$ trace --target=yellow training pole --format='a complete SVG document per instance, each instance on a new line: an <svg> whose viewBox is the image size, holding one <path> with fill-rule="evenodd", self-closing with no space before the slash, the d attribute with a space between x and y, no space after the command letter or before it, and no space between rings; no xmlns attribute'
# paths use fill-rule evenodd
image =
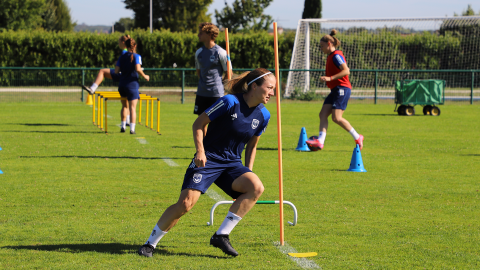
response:
<svg viewBox="0 0 480 270"><path fill-rule="evenodd" d="M107 104L108 98L105 98L105 133L108 134L108 127L107 112Z"/></svg>
<svg viewBox="0 0 480 270"><path fill-rule="evenodd" d="M100 127L103 131L104 127L104 119L103 121L104 113L104 99L102 95L100 102L101 100L101 109L100 107L101 114L100 123L101 121L100 126Z"/></svg>
<svg viewBox="0 0 480 270"><path fill-rule="evenodd" d="M142 108L142 101L143 101L140 97L139 102L139 111L138 124L141 125Z"/></svg>
<svg viewBox="0 0 480 270"><path fill-rule="evenodd" d="M92 119L94 126L95 124L95 108L96 110L95 105L95 95L93 95L92 102L93 100L92 111L93 119Z"/></svg>
<svg viewBox="0 0 480 270"><path fill-rule="evenodd" d="M273 23L274 37L274 43L275 65L276 87L276 93L277 115L277 122L278 144L278 156L279 178L279 195L280 217L280 245L284 246L284 229L283 206L283 175L282 152L282 148L281 125L281 117L280 96L281 94L279 78L279 67L278 46L278 42L277 23L275 22Z"/></svg>
<svg viewBox="0 0 480 270"><path fill-rule="evenodd" d="M225 28L225 39L226 43L227 61L227 79L230 80L231 78L232 71L231 68L230 51L229 44L228 32L228 28Z"/></svg>
<svg viewBox="0 0 480 270"><path fill-rule="evenodd" d="M157 133L160 134L160 101L161 100L157 99Z"/></svg>
<svg viewBox="0 0 480 270"><path fill-rule="evenodd" d="M151 103L151 109L150 114L151 112L150 125L150 129L153 130L153 117L154 103L153 99L150 99Z"/></svg>
<svg viewBox="0 0 480 270"><path fill-rule="evenodd" d="M98 93L97 97L98 99L97 102L98 100L97 105L97 127L100 128L100 95Z"/></svg>
<svg viewBox="0 0 480 270"><path fill-rule="evenodd" d="M146 103L146 116L145 127L147 127L148 129L149 123L149 102L147 98Z"/></svg>

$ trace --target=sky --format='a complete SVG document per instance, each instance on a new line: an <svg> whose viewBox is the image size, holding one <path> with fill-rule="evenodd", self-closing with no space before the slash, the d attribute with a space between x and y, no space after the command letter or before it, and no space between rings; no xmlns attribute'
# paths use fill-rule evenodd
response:
<svg viewBox="0 0 480 270"><path fill-rule="evenodd" d="M438 17L453 16L454 11L459 15L470 3L476 13L480 13L480 3L476 0L404 0L400 1L396 0L340 0L338 1L322 1L323 8L322 13L323 18L349 19L358 18L398 18L421 17ZM125 9L125 5L122 0L66 0L71 10L73 20L80 24L84 23L88 25L111 25L122 17L133 17L133 11ZM296 28L298 21L302 16L304 0L274 0L264 13L272 16L279 25L285 28ZM214 13L215 9L219 10L223 8L225 4L225 0L214 0L209 9L213 23L215 23ZM226 0L230 5L235 0Z"/></svg>

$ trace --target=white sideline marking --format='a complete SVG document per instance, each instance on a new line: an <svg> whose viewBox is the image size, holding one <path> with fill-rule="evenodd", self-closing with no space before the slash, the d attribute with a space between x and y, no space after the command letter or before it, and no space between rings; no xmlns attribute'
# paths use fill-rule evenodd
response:
<svg viewBox="0 0 480 270"><path fill-rule="evenodd" d="M288 253L297 253L297 252L294 248L290 246L285 242L283 247L280 244L280 242L274 242L274 244L279 250L281 252L291 259L293 261L303 269L321 269L314 261L304 258L299 258L293 257L288 255Z"/></svg>
<svg viewBox="0 0 480 270"><path fill-rule="evenodd" d="M136 138L139 142L141 144L147 144L147 142L145 138L143 137L136 137Z"/></svg>
<svg viewBox="0 0 480 270"><path fill-rule="evenodd" d="M107 115L107 118L113 118L109 115Z"/></svg>
<svg viewBox="0 0 480 270"><path fill-rule="evenodd" d="M179 166L176 162L169 158L162 158L164 162L168 165L173 167L178 166Z"/></svg>
<svg viewBox="0 0 480 270"><path fill-rule="evenodd" d="M212 189L208 189L205 194L209 196L211 198L217 202L220 201L225 201L226 199L222 196Z"/></svg>

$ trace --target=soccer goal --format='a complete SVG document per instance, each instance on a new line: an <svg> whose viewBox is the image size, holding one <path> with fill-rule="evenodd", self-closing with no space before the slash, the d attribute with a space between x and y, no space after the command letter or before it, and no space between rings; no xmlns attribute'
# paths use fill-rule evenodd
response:
<svg viewBox="0 0 480 270"><path fill-rule="evenodd" d="M348 65L351 70L350 80L353 88L352 97L363 98L373 97L373 91L378 88L380 97L393 99L395 81L405 79L442 79L447 81L447 87L457 96L464 92L467 97L474 87L480 87L480 76L466 70L480 70L480 16L468 16L466 17L367 19L303 19L299 21L291 60L290 69L300 71L289 71L285 92L286 99L296 94L311 91L323 94L328 94L329 90L319 78L324 75L326 56L320 49L320 39L334 28L338 31L336 37L341 41L341 45L336 49L342 50L344 54Z"/></svg>

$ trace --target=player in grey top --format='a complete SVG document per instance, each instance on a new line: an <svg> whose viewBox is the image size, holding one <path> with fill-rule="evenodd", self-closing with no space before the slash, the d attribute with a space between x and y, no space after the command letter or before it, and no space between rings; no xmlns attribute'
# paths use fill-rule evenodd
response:
<svg viewBox="0 0 480 270"><path fill-rule="evenodd" d="M203 23L199 25L199 34L198 32L199 41L205 45L198 49L195 55L195 63L197 74L199 81L197 90L197 94L194 113L199 115L216 102L219 98L224 96L224 87L222 81L222 75L227 72L227 67L228 63L226 51L215 43L215 40L219 33L219 29L212 23Z"/></svg>

